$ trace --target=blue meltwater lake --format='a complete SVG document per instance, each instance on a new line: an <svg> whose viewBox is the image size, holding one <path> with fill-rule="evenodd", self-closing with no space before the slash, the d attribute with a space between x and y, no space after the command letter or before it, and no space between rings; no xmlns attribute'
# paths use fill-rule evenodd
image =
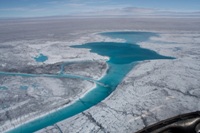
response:
<svg viewBox="0 0 200 133"><path fill-rule="evenodd" d="M35 57L34 58L36 62L44 62L49 59L48 58L48 57L42 54L39 55Z"/></svg>
<svg viewBox="0 0 200 133"><path fill-rule="evenodd" d="M123 43L115 42L95 42L83 44L81 45L71 46L72 48L83 49L90 49L90 52L98 54L102 56L106 56L110 58L107 62L109 68L106 74L103 78L97 81L105 85L98 85L88 93L84 96L72 104L59 110L37 119L27 123L19 126L8 132L14 132L12 133L21 132L33 132L60 121L68 118L86 110L87 109L97 104L103 100L111 94L121 82L125 77L130 70L132 70L135 65L140 61L148 60L169 59L174 59L173 57L169 57L161 55L151 50L140 47L137 43L144 41L146 41L151 37L159 35L153 33L147 32L108 32L104 33L99 33L103 36L106 36L112 38L121 38L127 41Z"/></svg>

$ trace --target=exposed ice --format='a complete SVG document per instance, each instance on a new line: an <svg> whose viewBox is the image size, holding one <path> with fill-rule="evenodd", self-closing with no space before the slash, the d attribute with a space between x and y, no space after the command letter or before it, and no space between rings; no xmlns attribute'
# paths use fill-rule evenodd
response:
<svg viewBox="0 0 200 133"><path fill-rule="evenodd" d="M57 127L64 132L68 132L73 133L78 132L82 133L87 132L122 132L124 133L135 132L147 126L159 121L184 113L196 111L200 109L200 90L199 92L200 84L200 46L199 33L181 33L161 33L159 37L153 38L149 41L140 43L141 46L147 48L154 50L163 55L176 57L176 60L170 60L148 61L142 62L138 65L128 74L124 80L108 98L97 105L86 111L56 124L58 126L51 126L37 132L50 132L54 130L54 132L58 131Z"/></svg>
<svg viewBox="0 0 200 133"><path fill-rule="evenodd" d="M122 42L125 40L119 39L113 39L99 35L96 33L107 31L122 31L126 30L147 31L159 33L160 37L153 37L149 41L140 43L140 46L151 49L163 55L176 57L176 60L150 61L140 62L127 76L112 94L106 99L97 105L82 113L39 131L37 132L83 132L134 132L144 127L161 120L180 114L200 109L200 34L199 19L172 18L162 19L117 18L105 19L86 18L84 19L65 19L48 21L46 20L9 20L1 21L0 26L0 71L39 74L59 74L63 64L68 63L64 68L64 73L78 74L95 79L100 79L107 69L105 61L109 59L90 52L86 49L75 49L68 46L77 45L89 42L99 42L103 41L110 42L114 41ZM0 133L17 125L43 115L48 112L64 106L87 93L95 84L86 80L65 78L60 79L43 77L33 77L7 76L0 76ZM41 53L49 58L44 62L35 62L34 58ZM20 89L20 86L27 86L27 89ZM90 62L84 65L84 61Z"/></svg>

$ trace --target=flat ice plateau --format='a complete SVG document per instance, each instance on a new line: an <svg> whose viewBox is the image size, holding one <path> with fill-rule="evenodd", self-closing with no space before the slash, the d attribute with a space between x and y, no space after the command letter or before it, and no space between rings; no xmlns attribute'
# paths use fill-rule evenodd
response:
<svg viewBox="0 0 200 133"><path fill-rule="evenodd" d="M173 60L159 60L139 62L125 78L112 94L104 100L95 106L79 114L43 129L37 132L60 133L58 132L71 133L78 133L94 132L98 133L105 132L113 132L125 133L134 132L161 120L180 114L200 110L200 19L127 19L97 19L93 18L87 19L86 18L81 21L70 19L53 20L49 22L45 20L23 20L21 23L19 20L13 21L5 20L0 22L0 31L1 35L0 40L0 72L35 74L37 75L44 74L54 75L62 73L79 75L97 80L103 76L107 69L105 61L109 59L90 52L86 49L73 49L68 46L82 44L88 42L103 41L107 42L114 41L124 41L120 39L113 39L101 36L94 33L108 31L121 31L125 30L142 31L148 31L158 33L159 37L152 37L148 41L138 43L142 47L151 49L163 55L177 58ZM0 75L0 132L3 132L20 124L34 118L71 103L76 99L80 97L95 86L95 82L81 79L67 78L51 78L42 76L38 77L28 76L14 76ZM42 63L33 59L41 53L48 57L48 60ZM87 64L82 62L87 60ZM61 68L64 63L64 69Z"/></svg>

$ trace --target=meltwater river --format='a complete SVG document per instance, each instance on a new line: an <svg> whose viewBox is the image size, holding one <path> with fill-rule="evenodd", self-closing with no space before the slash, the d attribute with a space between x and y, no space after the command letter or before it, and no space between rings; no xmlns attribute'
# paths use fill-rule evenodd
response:
<svg viewBox="0 0 200 133"><path fill-rule="evenodd" d="M108 42L96 42L88 43L80 45L72 46L73 48L86 49L90 49L91 52L96 53L102 56L107 56L110 58L107 62L109 68L105 76L97 82L103 83L105 86L98 85L92 90L84 96L72 104L68 106L61 109L39 118L19 126L7 132L14 133L18 133L33 132L41 129L47 126L55 124L55 123L68 118L86 110L87 109L97 104L103 100L112 93L125 77L130 70L136 65L138 61L150 60L161 59L173 59L175 58L163 56L153 51L148 49L142 48L136 44L142 41L147 41L151 37L158 35L153 33L147 32L107 32L105 33L100 33L101 35L106 36L113 38L120 38L126 40L126 43Z"/></svg>

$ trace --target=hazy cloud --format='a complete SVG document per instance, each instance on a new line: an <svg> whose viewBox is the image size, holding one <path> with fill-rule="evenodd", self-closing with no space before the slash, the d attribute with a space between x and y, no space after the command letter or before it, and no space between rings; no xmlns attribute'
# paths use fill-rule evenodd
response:
<svg viewBox="0 0 200 133"><path fill-rule="evenodd" d="M25 11L29 9L22 7L18 7L16 8L4 8L0 9L0 11Z"/></svg>
<svg viewBox="0 0 200 133"><path fill-rule="evenodd" d="M117 1L111 0L50 0L48 1L41 1L37 3L31 2L33 3L24 4L24 6L16 7L17 6L9 7L4 7L0 8L0 17L13 17L11 16L20 17L27 17L48 16L63 16L67 15L74 16L128 16L133 17L138 16L136 17L143 16L163 16L182 15L200 16L198 12L181 12L151 8L146 8L130 6L131 4L127 5L127 2L124 2L116 0ZM30 0L23 0L27 2Z"/></svg>
<svg viewBox="0 0 200 133"><path fill-rule="evenodd" d="M126 7L122 8L119 8L104 10L88 12L80 13L80 15L96 16L100 15L98 16L126 16L133 17L138 16L136 17L143 16L147 16L149 17L154 16L158 17L169 16L188 16L192 15L197 17L199 16L200 18L200 12L181 12L171 11L155 9L147 8L130 7Z"/></svg>
<svg viewBox="0 0 200 133"><path fill-rule="evenodd" d="M153 14L160 11L158 11L158 10L146 8L130 7L127 7L123 8L119 8L104 10L90 12L84 13L81 14L84 15L82 14L92 15L144 15Z"/></svg>

